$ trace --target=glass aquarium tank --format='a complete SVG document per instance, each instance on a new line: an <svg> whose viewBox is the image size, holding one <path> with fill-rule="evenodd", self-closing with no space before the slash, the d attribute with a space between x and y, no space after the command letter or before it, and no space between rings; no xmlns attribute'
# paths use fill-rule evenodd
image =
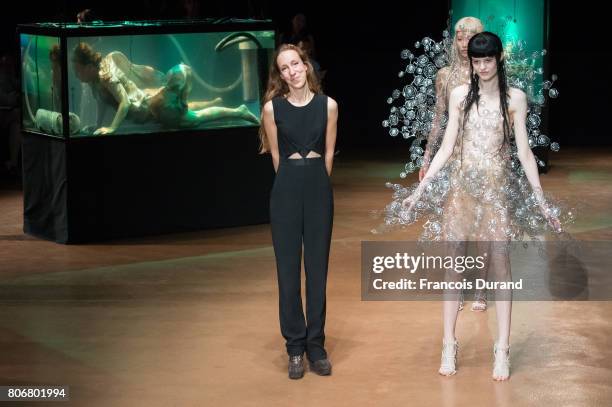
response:
<svg viewBox="0 0 612 407"><path fill-rule="evenodd" d="M63 138L94 137L109 135L144 134L194 130L259 126L262 94L274 45L274 32L270 21L226 19L218 20L104 23L96 22L82 24L42 23L20 26L23 119L22 128L27 131Z"/></svg>

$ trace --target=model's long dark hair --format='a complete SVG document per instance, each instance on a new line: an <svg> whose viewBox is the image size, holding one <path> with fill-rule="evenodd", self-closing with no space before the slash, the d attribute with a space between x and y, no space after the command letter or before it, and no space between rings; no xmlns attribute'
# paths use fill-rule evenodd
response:
<svg viewBox="0 0 612 407"><path fill-rule="evenodd" d="M502 58L503 46L500 38L496 35L490 32L484 31L473 36L468 43L468 56L470 60L474 58L495 57L497 64L497 72L500 100L500 108L503 119L503 125L504 139L505 143L509 144L511 134L508 107L508 87L505 66ZM463 127L468 118L470 109L475 102L478 110L478 103L480 99L479 90L479 77L474 71L473 65L470 62L470 87L464 103L464 114Z"/></svg>

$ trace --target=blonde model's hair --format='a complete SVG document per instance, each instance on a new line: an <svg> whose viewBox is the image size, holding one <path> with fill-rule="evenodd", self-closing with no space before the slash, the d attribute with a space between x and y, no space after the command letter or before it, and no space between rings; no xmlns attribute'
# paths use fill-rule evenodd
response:
<svg viewBox="0 0 612 407"><path fill-rule="evenodd" d="M461 31L473 34L476 34L484 31L484 27L480 19L473 17L467 16L469 17L464 17L458 20L454 26L453 39L450 51L449 60L449 64L451 68L451 71L460 64L460 57L459 53L457 49L457 33Z"/></svg>

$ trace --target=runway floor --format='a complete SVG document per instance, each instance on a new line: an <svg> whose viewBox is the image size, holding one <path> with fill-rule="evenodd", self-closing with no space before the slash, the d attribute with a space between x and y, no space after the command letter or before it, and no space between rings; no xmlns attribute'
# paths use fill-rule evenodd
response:
<svg viewBox="0 0 612 407"><path fill-rule="evenodd" d="M383 208L391 193L383 186L386 180L396 180L401 161L381 156L375 159L349 153L339 156L334 172L335 216L328 287L327 320L327 347L334 371L332 377L320 377L308 372L301 381L287 379L284 342L279 332L275 268L269 224L79 245L60 245L22 234L23 196L19 190L0 190L0 385L69 385L74 406L424 406L612 406L612 301L514 302L511 342L512 377L508 382L498 383L491 380L492 348L495 331L495 311L492 305L486 313L471 312L468 307L460 313L457 333L460 344L458 374L450 378L438 376L442 330L440 302L392 301L361 301L360 257L362 240L411 240L417 237L419 226L379 237L369 234L377 222L368 215L370 210ZM545 190L565 199L585 203L570 231L577 240L612 240L612 151L567 149L555 155L549 173L540 176Z"/></svg>

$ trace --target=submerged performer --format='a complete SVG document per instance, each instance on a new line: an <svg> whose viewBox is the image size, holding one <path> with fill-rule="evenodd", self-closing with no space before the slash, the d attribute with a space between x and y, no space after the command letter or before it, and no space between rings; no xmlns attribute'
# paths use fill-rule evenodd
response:
<svg viewBox="0 0 612 407"><path fill-rule="evenodd" d="M488 274L495 281L511 281L508 243L513 239L521 240L525 234L532 236L548 231L561 232L561 210L545 198L541 187L535 158L529 146L526 122L528 106L526 94L520 89L508 87L501 40L493 33L483 32L473 36L468 43L468 55L470 59L470 83L458 86L450 92L448 107L449 118L442 142L420 184L412 188L396 189L395 201L386 207L386 224L411 224L424 215L429 216L424 228L424 239L449 242L456 251L464 251L466 241L487 242L491 245ZM510 294L496 299L498 337L493 348L494 360L492 376L494 380L506 380L510 377L509 344L512 302ZM459 294L445 295L444 308L444 333L440 375L452 375L456 373L456 359L458 344L455 335ZM516 167L511 159L511 143L515 143L520 166Z"/></svg>
<svg viewBox="0 0 612 407"><path fill-rule="evenodd" d="M170 128L192 128L206 122L227 119L240 119L259 125L259 119L244 105L234 108L215 106L222 102L219 97L211 101L200 101L186 102L192 87L191 76L191 68L183 64L176 65L165 75L149 66L133 64L122 52L114 51L103 57L88 44L81 41L74 49L72 59L76 75L81 82L89 84L93 94L97 101L97 128L93 134L113 134L126 118L138 123L156 122ZM103 128L102 122L107 105L117 109L110 125Z"/></svg>

